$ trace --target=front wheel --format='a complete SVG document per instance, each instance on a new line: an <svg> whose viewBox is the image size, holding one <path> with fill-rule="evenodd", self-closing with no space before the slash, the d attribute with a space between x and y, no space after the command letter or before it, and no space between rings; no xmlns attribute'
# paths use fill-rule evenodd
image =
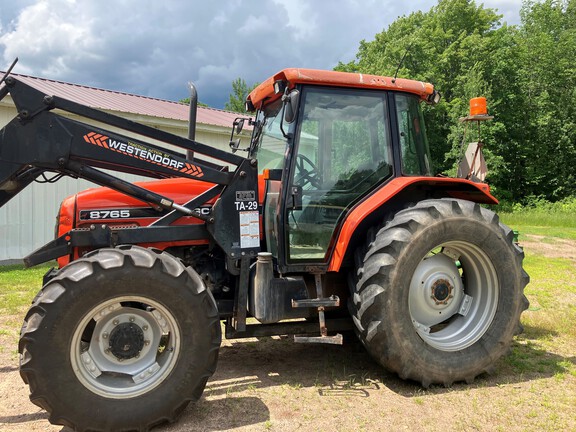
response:
<svg viewBox="0 0 576 432"><path fill-rule="evenodd" d="M52 423L65 425L77 430L127 430L144 431L159 423L173 421L189 402L200 398L208 378L214 373L221 337L218 312L214 299L195 272L167 253L132 246L98 250L68 265L46 284L25 318L19 349L21 357L20 368L22 379L31 386L30 400L48 411Z"/></svg>
<svg viewBox="0 0 576 432"><path fill-rule="evenodd" d="M478 375L493 368L494 362L508 350L514 335L521 331L520 315L529 305L522 291L530 278L522 269L523 251L514 244L512 231L500 223L496 214L474 203L451 199L423 201L411 208L402 210L370 239L365 249L357 254L357 274L352 287L353 295L351 310L360 338L377 361L403 378L416 380L426 387L434 383L449 385L456 381L464 380L470 382Z"/></svg>

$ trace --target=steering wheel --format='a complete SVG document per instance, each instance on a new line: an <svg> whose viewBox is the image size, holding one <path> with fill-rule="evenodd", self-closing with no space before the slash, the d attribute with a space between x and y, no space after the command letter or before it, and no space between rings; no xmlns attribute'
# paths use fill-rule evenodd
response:
<svg viewBox="0 0 576 432"><path fill-rule="evenodd" d="M294 181L294 185L299 185L303 187L309 185L316 189L320 189L322 184L319 171L315 164L306 156L298 153L296 161L296 169ZM308 169L305 167L308 166Z"/></svg>

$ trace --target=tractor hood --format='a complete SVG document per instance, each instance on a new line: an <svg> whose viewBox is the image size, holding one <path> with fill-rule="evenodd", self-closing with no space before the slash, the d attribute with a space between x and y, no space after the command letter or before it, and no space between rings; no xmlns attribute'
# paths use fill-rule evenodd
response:
<svg viewBox="0 0 576 432"><path fill-rule="evenodd" d="M124 194L105 187L86 189L76 195L74 217L76 227L82 227L87 224L104 223L111 225L119 224L124 225L146 226L167 213L169 210L163 210ZM135 183L136 185L169 198L178 204L183 204L211 188L213 184L191 179L177 178ZM201 223L201 221L192 217L183 217L173 223L178 224ZM196 209L198 213L206 212L213 204L216 199L212 199Z"/></svg>

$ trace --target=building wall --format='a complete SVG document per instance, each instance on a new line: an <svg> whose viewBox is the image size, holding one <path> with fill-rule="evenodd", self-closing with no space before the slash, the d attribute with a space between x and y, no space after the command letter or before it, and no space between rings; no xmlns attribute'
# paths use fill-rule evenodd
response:
<svg viewBox="0 0 576 432"><path fill-rule="evenodd" d="M62 200L66 197L88 188L98 186L85 180L78 180L66 177L53 184L44 184L34 183L29 186L0 209L0 263L7 263L20 260L25 256L54 238L54 233L57 211ZM230 130L219 126L203 125L197 125L196 140L205 144L224 149L228 149L229 136ZM132 120L152 126L171 133L187 137L187 122L183 121L117 113ZM8 97L0 103L0 128L13 119L17 113L15 108ZM121 178L133 181L140 179L133 175L113 173ZM113 128L106 127L113 132ZM96 125L95 121L90 123Z"/></svg>

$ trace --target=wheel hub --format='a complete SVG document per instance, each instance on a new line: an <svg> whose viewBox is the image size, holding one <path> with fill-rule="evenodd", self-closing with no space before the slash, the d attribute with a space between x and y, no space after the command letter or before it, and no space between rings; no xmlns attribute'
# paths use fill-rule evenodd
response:
<svg viewBox="0 0 576 432"><path fill-rule="evenodd" d="M426 332L433 326L449 318L457 312L464 297L463 284L457 267L453 259L440 253L423 260L417 268L411 281L409 300L411 316L415 326L418 330Z"/></svg>
<svg viewBox="0 0 576 432"><path fill-rule="evenodd" d="M409 296L409 312L414 327L420 337L431 346L444 351L458 351L470 346L482 337L491 324L497 309L498 301L498 279L494 265L483 250L472 244L462 241L443 243L441 253L431 253L422 259L415 270L410 283Z"/></svg>
<svg viewBox="0 0 576 432"><path fill-rule="evenodd" d="M439 279L432 284L431 291L431 298L435 301L436 305L441 305L439 304L447 305L452 298L454 297L452 293L454 288L448 279Z"/></svg>
<svg viewBox="0 0 576 432"><path fill-rule="evenodd" d="M109 338L109 349L114 356L119 359L125 360L133 358L139 355L144 346L144 334L142 329L136 324L128 322L120 324L113 329Z"/></svg>
<svg viewBox="0 0 576 432"><path fill-rule="evenodd" d="M174 318L159 304L146 298L132 297L118 297L107 301L94 308L87 314L75 333L71 354L77 376L85 387L99 395L122 399L146 392L160 383L174 366L179 351L180 341L180 333ZM89 341L85 340L89 334Z"/></svg>

